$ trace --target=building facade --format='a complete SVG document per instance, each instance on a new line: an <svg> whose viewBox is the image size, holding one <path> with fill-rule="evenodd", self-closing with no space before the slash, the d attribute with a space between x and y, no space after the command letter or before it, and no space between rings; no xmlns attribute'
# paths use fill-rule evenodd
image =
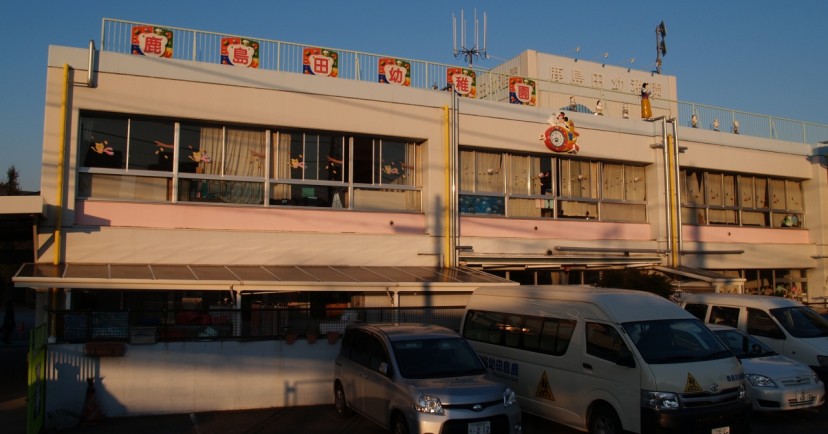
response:
<svg viewBox="0 0 828 434"><path fill-rule="evenodd" d="M758 137L718 127L703 128L677 103L677 78L528 51L477 79L474 95L459 86L443 68L419 86L346 78L346 54L339 57L340 76L326 76L124 52L51 46L49 52L44 121L42 192L45 216L38 225L38 262L25 265L15 277L15 286L36 289L40 318L50 339L46 368L46 413L82 406L87 377L96 379L108 415L217 410L332 402L329 385L336 345L286 344L290 328L310 322L324 333L337 330L358 315L381 315L384 308L461 307L474 287L507 283L593 283L603 270L635 268L668 274L680 289L780 294L812 302L828 295L828 174L823 148L803 142ZM122 341L119 357L95 357L93 341ZM643 83L649 86L652 115L643 120L639 110ZM299 321L279 309L305 309ZM519 82L533 85L523 96L515 94ZM420 319L421 311L410 311L404 319Z"/></svg>

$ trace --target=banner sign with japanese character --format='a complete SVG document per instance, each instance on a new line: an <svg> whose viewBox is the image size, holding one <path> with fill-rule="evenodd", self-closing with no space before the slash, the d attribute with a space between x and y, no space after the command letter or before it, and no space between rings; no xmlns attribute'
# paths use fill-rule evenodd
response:
<svg viewBox="0 0 828 434"><path fill-rule="evenodd" d="M455 90L459 95L471 98L475 98L477 90L476 89L476 73L472 70L464 68L447 68L447 83L451 84Z"/></svg>
<svg viewBox="0 0 828 434"><path fill-rule="evenodd" d="M247 67L254 68L258 68L259 64L259 43L258 41L237 37L223 37L221 41L221 63L226 65Z"/></svg>
<svg viewBox="0 0 828 434"><path fill-rule="evenodd" d="M307 75L316 75L334 77L338 77L338 52L326 49L314 47L306 47L303 51L303 73Z"/></svg>
<svg viewBox="0 0 828 434"><path fill-rule="evenodd" d="M173 54L173 31L159 27L147 26L133 26L132 30L131 47L132 54L167 58L171 58Z"/></svg>
<svg viewBox="0 0 828 434"><path fill-rule="evenodd" d="M379 83L394 84L405 86L410 86L411 81L410 72L411 71L410 62L401 59L389 58L379 58L378 63Z"/></svg>
<svg viewBox="0 0 828 434"><path fill-rule="evenodd" d="M536 105L536 84L534 80L521 77L509 77L509 103L516 104L534 106Z"/></svg>

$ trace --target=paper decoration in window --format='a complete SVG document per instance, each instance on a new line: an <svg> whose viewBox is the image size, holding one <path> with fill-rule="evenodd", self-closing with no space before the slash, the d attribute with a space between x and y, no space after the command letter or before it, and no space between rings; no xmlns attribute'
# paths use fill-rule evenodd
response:
<svg viewBox="0 0 828 434"><path fill-rule="evenodd" d="M133 26L132 31L132 45L131 50L133 55L142 55L165 58L172 58L173 52L173 31L159 27L147 26Z"/></svg>
<svg viewBox="0 0 828 434"><path fill-rule="evenodd" d="M452 86L459 95L471 98L476 98L476 73L472 70L464 68L455 68L447 68L447 83L452 85Z"/></svg>
<svg viewBox="0 0 828 434"><path fill-rule="evenodd" d="M316 47L306 47L303 51L303 73L307 75L316 75L334 77L338 77L338 52Z"/></svg>
<svg viewBox="0 0 828 434"><path fill-rule="evenodd" d="M243 67L258 68L259 64L259 42L254 40L237 37L224 37L221 41L221 63L226 65Z"/></svg>
<svg viewBox="0 0 828 434"><path fill-rule="evenodd" d="M378 58L378 79L379 83L391 84L395 84L403 86L410 86L411 81L410 74L411 69L410 62L401 59L391 58Z"/></svg>
<svg viewBox="0 0 828 434"><path fill-rule="evenodd" d="M536 105L536 86L535 81L521 77L509 77L509 103L516 104L534 106Z"/></svg>

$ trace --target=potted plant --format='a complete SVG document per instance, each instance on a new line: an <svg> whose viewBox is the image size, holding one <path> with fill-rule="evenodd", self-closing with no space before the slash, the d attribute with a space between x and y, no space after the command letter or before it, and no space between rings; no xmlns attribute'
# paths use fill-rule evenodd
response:
<svg viewBox="0 0 828 434"><path fill-rule="evenodd" d="M330 345L331 344L332 345L336 343L339 339L341 335L341 333L337 331L328 331L326 334L327 339Z"/></svg>
<svg viewBox="0 0 828 434"><path fill-rule="evenodd" d="M307 340L309 344L313 344L317 341L319 337L319 333L318 329L314 328L310 328L306 330L305 335Z"/></svg>
<svg viewBox="0 0 828 434"><path fill-rule="evenodd" d="M298 333L294 330L290 328L286 328L284 334L284 338L287 344L293 344L297 338L298 337Z"/></svg>

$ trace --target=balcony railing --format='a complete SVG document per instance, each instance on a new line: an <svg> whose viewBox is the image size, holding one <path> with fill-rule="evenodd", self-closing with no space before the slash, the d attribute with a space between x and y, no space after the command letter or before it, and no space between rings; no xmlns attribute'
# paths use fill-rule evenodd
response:
<svg viewBox="0 0 828 434"><path fill-rule="evenodd" d="M259 45L259 69L303 74L303 49L314 45L292 43L238 35L233 35L104 18L102 23L101 44L104 51L130 53L133 27L137 25L158 27L174 31L172 58L207 63L220 64L220 44L223 37L238 37L257 41ZM815 145L828 140L828 125L811 123L744 112L689 102L665 101L667 107L677 107L678 113L671 113L669 109L654 107L654 115L676 117L682 126L690 126L693 115L697 118L696 128ZM539 94L548 93L547 98L538 97L539 107L553 107L557 109L568 106L570 94L603 99L603 115L622 118L625 110L634 113L638 103L638 95L534 78L537 84ZM365 53L325 46L338 53L339 79L378 82L378 62L379 58L396 56ZM444 87L447 69L459 66L407 59L411 68L411 87L423 89ZM472 68L477 75L478 99L508 103L508 75L478 68ZM575 111L592 112L585 106L579 105ZM734 122L738 122L738 131L734 130Z"/></svg>

